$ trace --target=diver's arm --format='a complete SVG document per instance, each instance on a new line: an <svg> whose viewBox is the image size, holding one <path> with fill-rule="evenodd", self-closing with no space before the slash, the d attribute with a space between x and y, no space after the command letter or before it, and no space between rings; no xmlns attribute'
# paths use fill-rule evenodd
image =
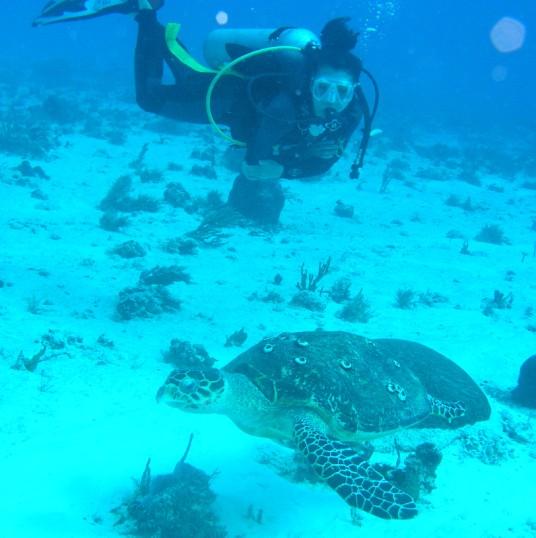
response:
<svg viewBox="0 0 536 538"><path fill-rule="evenodd" d="M261 161L274 160L274 148L284 135L293 129L295 122L296 115L294 103L289 95L285 93L280 93L274 97L270 103L263 109L261 104L257 110L256 127L250 140L248 140L245 161L246 165L251 166L258 165Z"/></svg>

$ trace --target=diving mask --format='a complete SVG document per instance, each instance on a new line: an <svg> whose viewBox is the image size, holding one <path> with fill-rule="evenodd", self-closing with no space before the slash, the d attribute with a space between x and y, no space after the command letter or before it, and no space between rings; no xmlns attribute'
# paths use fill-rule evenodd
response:
<svg viewBox="0 0 536 538"><path fill-rule="evenodd" d="M355 84L349 80L342 80L324 76L313 79L311 86L311 92L314 100L339 112L346 108L352 100L354 96Z"/></svg>

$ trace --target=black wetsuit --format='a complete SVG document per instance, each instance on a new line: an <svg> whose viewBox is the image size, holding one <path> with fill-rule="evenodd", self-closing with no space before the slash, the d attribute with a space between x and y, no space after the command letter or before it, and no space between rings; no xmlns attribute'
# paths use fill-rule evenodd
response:
<svg viewBox="0 0 536 538"><path fill-rule="evenodd" d="M315 118L312 112L312 105L309 98L297 97L290 91L283 90L275 95L260 115L255 133L248 141L246 157L247 164L255 164L262 159L273 159L284 166L283 178L299 178L315 176L327 172L341 156L355 130L361 121L362 113L355 99L342 113L325 120ZM328 142L335 143L338 151L330 158L321 158L315 152L315 147Z"/></svg>
<svg viewBox="0 0 536 538"><path fill-rule="evenodd" d="M213 113L218 122L229 126L233 137L246 142L246 163L252 165L258 164L260 160L274 160L284 167L283 178L297 178L314 176L326 172L341 156L352 134L360 123L363 113L356 98L343 112L325 121L314 117L308 89L309 80L300 77L299 68L287 83L268 84L258 101L251 98L251 90L241 77L223 76L213 97ZM195 72L183 64L169 52L164 39L164 28L157 21L155 12L143 11L138 14L139 29L135 59L136 91L137 102L143 109L165 117L196 123L208 123L204 101L207 90L214 75ZM267 222L276 222L285 200L278 182L269 183L252 182L240 175L235 182L228 201L248 217ZM315 154L314 145L333 141L339 148L333 158L325 159ZM168 65L175 79L175 85L162 85L164 61ZM265 218L261 215L267 211Z"/></svg>

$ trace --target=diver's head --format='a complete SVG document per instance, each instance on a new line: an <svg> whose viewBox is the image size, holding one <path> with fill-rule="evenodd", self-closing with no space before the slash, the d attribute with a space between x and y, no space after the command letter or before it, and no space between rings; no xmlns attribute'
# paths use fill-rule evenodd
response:
<svg viewBox="0 0 536 538"><path fill-rule="evenodd" d="M321 48L312 49L310 53L311 66L310 85L311 98L315 115L322 118L334 113L339 113L346 109L352 101L362 68L361 62L351 51L357 43L358 33L352 30L347 24L349 17L341 17L328 22L324 27L321 33Z"/></svg>
<svg viewBox="0 0 536 538"><path fill-rule="evenodd" d="M318 68L311 81L311 94L314 112L317 117L323 118L332 113L340 113L350 104L353 99L356 84L351 73L342 69L337 69L327 65L323 65Z"/></svg>

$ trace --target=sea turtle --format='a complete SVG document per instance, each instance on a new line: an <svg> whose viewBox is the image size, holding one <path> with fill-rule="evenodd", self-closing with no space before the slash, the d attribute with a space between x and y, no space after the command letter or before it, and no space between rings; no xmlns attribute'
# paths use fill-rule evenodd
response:
<svg viewBox="0 0 536 538"><path fill-rule="evenodd" d="M417 508L411 496L392 484L351 446L359 441L421 424L436 427L455 427L489 418L490 410L486 396L464 371L450 360L429 348L413 342L387 339L373 340L345 332L316 331L288 333L265 339L239 355L222 369L174 369L157 393L157 399L185 411L205 413L221 413L230 417L241 429L250 434L269 438L286 445L293 445L304 455L318 475L351 506L386 519L406 519L417 515Z"/></svg>

